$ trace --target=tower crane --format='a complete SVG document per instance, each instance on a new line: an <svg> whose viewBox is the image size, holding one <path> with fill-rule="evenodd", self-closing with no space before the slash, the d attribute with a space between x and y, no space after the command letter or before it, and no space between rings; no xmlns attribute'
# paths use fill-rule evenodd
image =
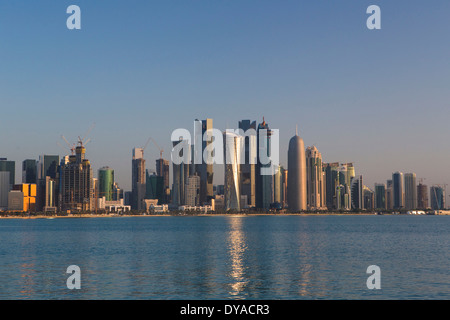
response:
<svg viewBox="0 0 450 320"><path fill-rule="evenodd" d="M151 136L149 139L150 140L151 140L159 150L160 152L160 159L162 159L162 156L164 151L156 142Z"/></svg>

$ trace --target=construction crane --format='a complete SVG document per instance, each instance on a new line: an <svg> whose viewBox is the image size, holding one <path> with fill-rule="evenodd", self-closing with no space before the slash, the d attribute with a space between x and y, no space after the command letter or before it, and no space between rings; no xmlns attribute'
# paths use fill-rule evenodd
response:
<svg viewBox="0 0 450 320"><path fill-rule="evenodd" d="M151 136L147 142L148 145L149 140L151 140L159 150L160 152L160 159L162 159L162 157L164 150L160 147L159 146L156 142Z"/></svg>
<svg viewBox="0 0 450 320"><path fill-rule="evenodd" d="M86 140L87 136L95 126L95 123L93 123L86 133L82 139L79 135L78 138L78 144L81 146L86 146L91 140L91 138L90 138ZM68 140L66 139L64 135L61 135L61 137L67 145L69 150L70 150L72 155L74 155L76 147L76 143L70 144ZM57 143L59 146L63 148L59 143Z"/></svg>
<svg viewBox="0 0 450 320"><path fill-rule="evenodd" d="M78 138L78 143L80 146L84 146L88 144L91 140L90 138L86 140L86 139L88 135L95 126L95 124L94 122L82 138L79 135Z"/></svg>
<svg viewBox="0 0 450 320"><path fill-rule="evenodd" d="M66 138L65 139L64 135L61 135L61 137L65 142L68 146L68 148L71 152L71 153L73 156L76 146L75 142L74 144L70 144ZM59 143L57 144L60 145L62 147Z"/></svg>

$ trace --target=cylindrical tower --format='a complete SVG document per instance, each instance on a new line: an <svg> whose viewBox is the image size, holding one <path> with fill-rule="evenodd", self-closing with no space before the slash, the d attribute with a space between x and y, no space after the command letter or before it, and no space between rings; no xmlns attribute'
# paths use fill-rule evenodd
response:
<svg viewBox="0 0 450 320"><path fill-rule="evenodd" d="M305 150L303 139L301 139L297 134L289 141L288 158L288 168L289 174L287 195L288 193L288 206L291 211L296 212L307 209L306 167Z"/></svg>

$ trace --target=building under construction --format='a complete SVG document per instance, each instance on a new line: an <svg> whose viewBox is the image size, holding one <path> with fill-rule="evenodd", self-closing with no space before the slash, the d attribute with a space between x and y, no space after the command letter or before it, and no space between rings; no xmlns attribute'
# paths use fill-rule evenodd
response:
<svg viewBox="0 0 450 320"><path fill-rule="evenodd" d="M61 164L60 207L61 211L67 211L76 212L93 210L94 206L93 181L93 172L89 161L85 157L86 150L81 139L75 149L75 153L69 156L68 162Z"/></svg>

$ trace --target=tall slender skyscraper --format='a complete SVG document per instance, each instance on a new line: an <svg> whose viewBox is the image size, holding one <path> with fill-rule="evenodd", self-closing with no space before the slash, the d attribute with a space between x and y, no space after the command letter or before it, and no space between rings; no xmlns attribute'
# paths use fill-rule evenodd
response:
<svg viewBox="0 0 450 320"><path fill-rule="evenodd" d="M378 209L385 209L387 208L386 199L386 185L384 184L375 184L375 208Z"/></svg>
<svg viewBox="0 0 450 320"><path fill-rule="evenodd" d="M315 146L306 148L306 160L307 182L307 204L308 208L312 210L319 209L322 207L323 198L324 196L322 192L323 190L323 180L322 159L322 155Z"/></svg>
<svg viewBox="0 0 450 320"><path fill-rule="evenodd" d="M416 174L414 173L406 173L404 176L404 184L405 204L405 208L408 210L412 210L417 208L417 193Z"/></svg>
<svg viewBox="0 0 450 320"><path fill-rule="evenodd" d="M144 152L143 148L133 148L132 169L132 196L131 205L133 209L138 210L143 210L144 208L143 201L145 197L146 189L145 161L144 156Z"/></svg>
<svg viewBox="0 0 450 320"><path fill-rule="evenodd" d="M336 190L338 190L340 178L340 172L339 170L340 166L338 162L332 163L323 163L323 170L325 174L326 194L326 205L329 210L333 209L337 209L337 197Z"/></svg>
<svg viewBox="0 0 450 320"><path fill-rule="evenodd" d="M200 201L201 205L207 203L214 197L213 182L213 165L206 163L204 157L202 156L201 164L196 164L196 171L200 178ZM213 119L202 120L201 134L202 136L202 146L201 150L197 150L203 155L204 151L211 143L211 137L213 126ZM195 146L196 150L199 146Z"/></svg>
<svg viewBox="0 0 450 320"><path fill-rule="evenodd" d="M241 207L240 175L240 167L241 147L243 143L243 137L232 133L224 132L224 154L225 168L224 191L225 210L234 210L239 211Z"/></svg>
<svg viewBox="0 0 450 320"><path fill-rule="evenodd" d="M393 191L393 180L387 180L386 189L386 206L388 210L392 210L394 208Z"/></svg>
<svg viewBox="0 0 450 320"><path fill-rule="evenodd" d="M305 148L303 140L297 134L290 139L288 153L288 169L289 173L288 184L288 206L290 211L295 212L307 210L307 201L306 168Z"/></svg>
<svg viewBox="0 0 450 320"><path fill-rule="evenodd" d="M271 154L270 145L271 147L271 141L272 131L270 130L268 125L263 118L263 122L258 125L257 130L257 162L255 168L255 173L256 187L255 186L256 195L255 196L256 208L266 210L270 208L270 205L273 201L273 175L267 174L267 171L273 171L273 163L261 163L261 157L263 156L263 152L266 152L266 157L269 157Z"/></svg>
<svg viewBox="0 0 450 320"><path fill-rule="evenodd" d="M364 209L364 193L363 176L361 175L352 179L351 190L351 196L352 208L355 209L360 209L358 210Z"/></svg>
<svg viewBox="0 0 450 320"><path fill-rule="evenodd" d="M180 156L185 160L180 164L173 163L173 174L172 197L172 203L178 206L186 204L185 192L186 190L185 186L188 181L188 177L190 176L190 167L188 159L188 155L180 154ZM189 150L188 152L190 153L190 148L189 144L187 140L180 140L178 141L174 141L173 144L174 147L181 143L186 145L180 150Z"/></svg>
<svg viewBox="0 0 450 320"><path fill-rule="evenodd" d="M393 205L394 209L400 209L405 207L404 202L404 186L403 173L399 172L397 172L392 175L393 187Z"/></svg>
<svg viewBox="0 0 450 320"><path fill-rule="evenodd" d="M168 203L169 199L170 190L169 165L169 161L161 158L156 160L156 173L158 176L163 177L163 184L164 182L163 189L163 203Z"/></svg>
<svg viewBox="0 0 450 320"><path fill-rule="evenodd" d="M246 133L250 133L249 130L254 130L255 134L254 138L248 135L244 137L245 141L244 145L245 149L244 154L244 164L241 165L241 194L247 196L248 206L253 207L256 205L255 199L256 191L256 183L255 164L250 164L250 156L252 153L257 156L256 147L256 121L247 120L239 121L239 129L241 129Z"/></svg>

